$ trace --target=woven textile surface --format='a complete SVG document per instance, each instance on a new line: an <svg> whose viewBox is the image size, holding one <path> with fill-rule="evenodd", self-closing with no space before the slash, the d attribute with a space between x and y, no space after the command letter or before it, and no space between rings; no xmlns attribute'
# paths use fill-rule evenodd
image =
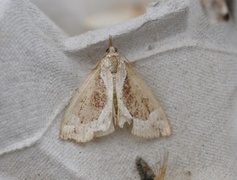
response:
<svg viewBox="0 0 237 180"><path fill-rule="evenodd" d="M236 166L236 159L234 155L234 142L231 113L237 82L236 74L237 50L237 28L233 13L230 21L210 24L203 11L198 1L181 0L177 1L167 0L151 4L144 15L114 26L85 33L78 36L69 37L36 7L27 0L2 0L0 4L0 169L0 179L77 179L88 180L93 179L104 180L139 179L135 166L135 156L141 156L154 166L161 158L164 147L169 153L166 180L172 180L181 179L212 180L235 179ZM167 115L172 128L172 133L170 137L150 140L146 140L130 135L128 128L118 129L109 135L81 145L70 141L63 141L59 139L59 129L65 108L73 94L83 81L96 63L103 55L107 47L109 34L113 36L114 44L123 55L132 62L142 77L158 98Z"/></svg>

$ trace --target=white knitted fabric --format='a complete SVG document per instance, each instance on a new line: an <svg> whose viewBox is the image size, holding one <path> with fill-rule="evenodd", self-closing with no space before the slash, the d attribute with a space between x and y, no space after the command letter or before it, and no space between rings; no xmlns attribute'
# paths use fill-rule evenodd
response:
<svg viewBox="0 0 237 180"><path fill-rule="evenodd" d="M27 0L1 0L0 5L0 171L0 179L62 179L107 180L140 179L134 165L137 154L153 165L159 161L163 147L169 151L166 180L183 180L187 179L202 180L228 180L235 179L236 166L236 159L233 152L234 143L232 124L230 113L233 105L232 101L237 83L236 73L237 51L237 35L236 24L233 13L230 22L213 24L209 23L198 1L178 0L167 0L152 4L144 15L115 26L90 32L74 37L68 37L36 7ZM145 140L131 135L126 128L117 130L112 134L82 145L59 139L59 129L65 107L76 89L105 51L109 34L113 36L114 44L124 56L133 62L148 86L152 89L160 101L166 113L172 128L172 133L170 137L151 140Z"/></svg>

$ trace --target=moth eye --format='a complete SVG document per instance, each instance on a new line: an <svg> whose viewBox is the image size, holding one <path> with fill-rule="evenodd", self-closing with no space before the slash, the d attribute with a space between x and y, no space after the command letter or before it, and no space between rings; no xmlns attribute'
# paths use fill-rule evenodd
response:
<svg viewBox="0 0 237 180"><path fill-rule="evenodd" d="M115 48L115 52L117 52L117 48Z"/></svg>
<svg viewBox="0 0 237 180"><path fill-rule="evenodd" d="M107 47L106 52L109 52L109 48L108 49Z"/></svg>

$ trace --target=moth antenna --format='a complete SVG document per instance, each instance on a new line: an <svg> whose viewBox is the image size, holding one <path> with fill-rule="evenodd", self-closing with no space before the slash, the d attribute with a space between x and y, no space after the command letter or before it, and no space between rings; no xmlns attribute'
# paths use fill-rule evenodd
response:
<svg viewBox="0 0 237 180"><path fill-rule="evenodd" d="M113 46L112 41L112 37L113 36L109 35L109 47L112 47Z"/></svg>

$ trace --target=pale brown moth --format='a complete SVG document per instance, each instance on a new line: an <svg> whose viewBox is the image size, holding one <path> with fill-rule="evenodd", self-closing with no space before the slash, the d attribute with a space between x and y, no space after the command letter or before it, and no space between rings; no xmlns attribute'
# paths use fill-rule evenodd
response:
<svg viewBox="0 0 237 180"><path fill-rule="evenodd" d="M164 180L166 172L166 170L168 159L168 153L169 152L165 151L163 159L161 162L160 166L157 165L154 170L149 166L147 162L140 157L137 157L135 163L136 161L136 167L140 176L140 179L143 180Z"/></svg>
<svg viewBox="0 0 237 180"><path fill-rule="evenodd" d="M160 104L149 88L145 84L131 64L118 54L117 49L112 44L112 39L110 35L109 42L109 47L103 57L92 71L87 79L77 91L75 95L71 100L66 110L61 126L60 137L65 140L74 140L77 142L86 142L91 140L95 137L105 136L113 132L115 124L121 128L126 124L124 123L132 124L132 129L131 133L140 137L147 138L153 138L161 136L168 136L171 134L171 130L165 114Z"/></svg>

